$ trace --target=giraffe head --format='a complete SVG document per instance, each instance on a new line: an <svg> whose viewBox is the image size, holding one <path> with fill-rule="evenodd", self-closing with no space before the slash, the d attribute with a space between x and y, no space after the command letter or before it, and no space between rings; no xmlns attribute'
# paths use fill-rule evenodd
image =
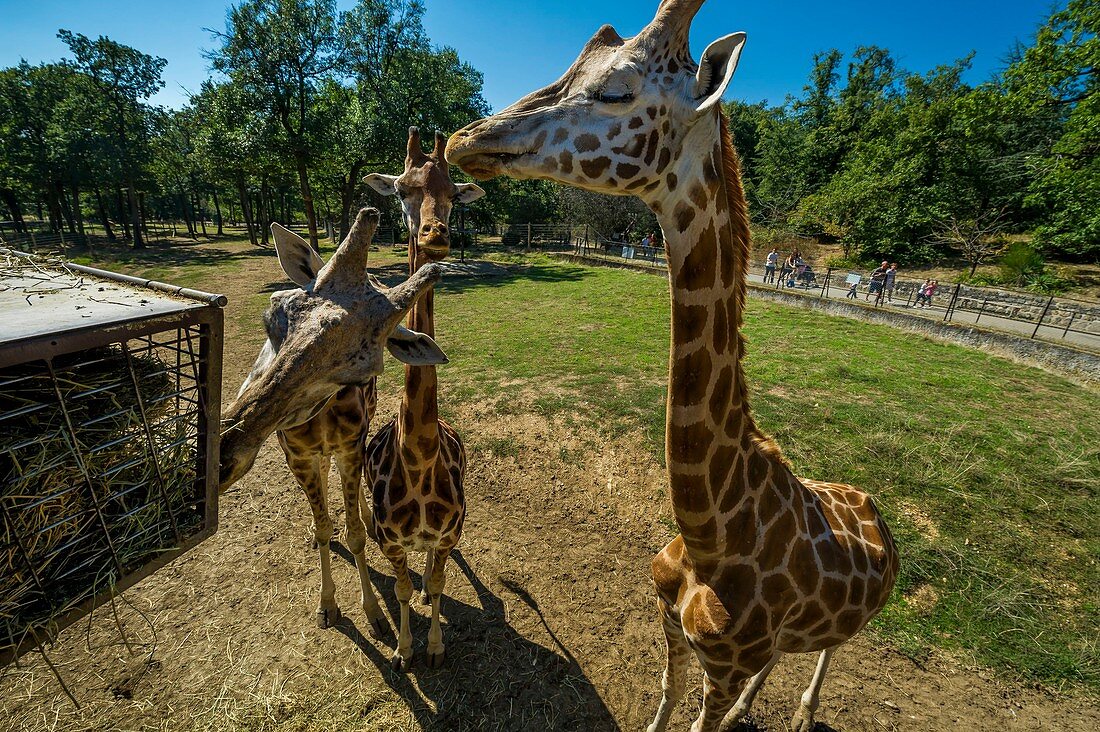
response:
<svg viewBox="0 0 1100 732"><path fill-rule="evenodd" d="M444 152L446 137L440 132L435 132L435 146L430 156L422 151L419 128L410 127L404 171L399 177L374 172L363 179L374 191L386 196L395 195L399 197L407 227L413 234L413 261L417 261L421 253L428 261L440 261L448 255L450 246L449 217L454 203L469 203L484 195L484 190L472 183L456 184L452 182Z"/></svg>
<svg viewBox="0 0 1100 732"><path fill-rule="evenodd" d="M401 284L387 290L365 272L367 253L380 216L376 209L363 209L333 257L326 265L305 240L276 223L271 225L281 266L299 288L274 293L264 317L267 341L235 400L227 409L222 422L220 486L224 491L249 470L261 445L273 432L302 424L316 414L342 387L363 384L383 372L383 347L404 363L423 365L446 363L446 356L430 337L399 325L418 298L440 280L440 268L435 263L423 267Z"/></svg>
<svg viewBox="0 0 1100 732"><path fill-rule="evenodd" d="M583 49L575 62L557 82L530 94L499 113L473 123L456 133L447 146L447 159L481 180L502 174L518 178L545 178L603 193L637 195L645 200L669 184L670 162L678 160L686 136L700 119L717 117L715 110L735 70L746 37L739 32L716 40L705 51L699 65L691 59L688 43L689 25L704 0L663 0L653 21L633 38L623 40L609 24L601 28Z"/></svg>

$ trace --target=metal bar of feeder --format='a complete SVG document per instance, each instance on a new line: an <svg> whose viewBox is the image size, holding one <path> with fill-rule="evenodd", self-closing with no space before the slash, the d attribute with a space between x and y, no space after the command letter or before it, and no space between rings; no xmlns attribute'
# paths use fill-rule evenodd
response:
<svg viewBox="0 0 1100 732"><path fill-rule="evenodd" d="M122 349L125 354L128 368L133 386L142 424L157 478L157 485L169 517L175 538L178 544L182 539L176 517L171 505L160 464L156 442L153 436L148 415L145 409L140 384L135 371L129 347L124 344Z"/></svg>

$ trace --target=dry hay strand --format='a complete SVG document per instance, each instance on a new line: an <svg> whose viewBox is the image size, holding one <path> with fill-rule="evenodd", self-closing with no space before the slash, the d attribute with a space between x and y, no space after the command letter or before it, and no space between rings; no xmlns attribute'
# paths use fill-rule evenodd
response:
<svg viewBox="0 0 1100 732"><path fill-rule="evenodd" d="M178 412L177 385L169 369L151 348L134 354L119 344L58 357L50 363L35 361L0 370L0 512L4 525L0 540L0 648L18 645L27 633L46 639L53 636L52 620L110 586L158 552L175 547L202 519L195 507L196 429L194 422Z"/></svg>

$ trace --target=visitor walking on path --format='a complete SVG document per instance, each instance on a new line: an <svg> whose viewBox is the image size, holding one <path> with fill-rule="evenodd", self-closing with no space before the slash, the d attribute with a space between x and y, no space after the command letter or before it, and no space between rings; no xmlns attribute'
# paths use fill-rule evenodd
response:
<svg viewBox="0 0 1100 732"><path fill-rule="evenodd" d="M773 247L771 251L767 256L765 266L764 283L774 283L775 279L775 272L778 264L779 256L777 249Z"/></svg>
<svg viewBox="0 0 1100 732"><path fill-rule="evenodd" d="M888 261L883 261L880 266L873 271L870 276L870 280L867 294L864 301L869 301L872 294L876 295L876 305L881 295L881 291L883 287L888 267Z"/></svg>
<svg viewBox="0 0 1100 732"><path fill-rule="evenodd" d="M795 274L798 264L802 261L800 252L796 247L785 261L780 278L781 280L786 279L786 287L791 288L795 287Z"/></svg>
<svg viewBox="0 0 1100 732"><path fill-rule="evenodd" d="M847 299L858 299L857 289L858 285L858 282L852 282L846 295Z"/></svg>
<svg viewBox="0 0 1100 732"><path fill-rule="evenodd" d="M884 291L886 296L887 301L892 302L892 294L895 288L895 285L897 273L897 263L892 263L887 271L885 275Z"/></svg>

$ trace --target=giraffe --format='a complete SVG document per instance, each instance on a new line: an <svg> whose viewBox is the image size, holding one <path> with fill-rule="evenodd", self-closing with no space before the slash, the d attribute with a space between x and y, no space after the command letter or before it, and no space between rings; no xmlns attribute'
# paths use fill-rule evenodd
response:
<svg viewBox="0 0 1100 732"><path fill-rule="evenodd" d="M429 335L413 332L400 325L400 320L441 276L437 264L423 268L399 286L387 291L365 277L366 258L379 216L375 209L362 209L347 236L326 266L305 240L277 224L271 225L281 266L300 288L274 293L264 319L268 339L232 405L226 410L221 447L221 490L226 490L249 470L262 443L276 431L290 469L302 487L313 512L314 530L322 571L321 598L316 621L321 628L329 627L340 618L331 571L329 544L333 531L327 504L327 482L330 457L335 456L341 477L347 522L347 542L360 574L362 605L371 624L371 634L379 638L387 627L370 583L365 556L366 529L359 510L363 454L369 414L373 411L373 378L383 370L382 346L405 363L430 364L446 362L446 357Z"/></svg>
<svg viewBox="0 0 1100 732"><path fill-rule="evenodd" d="M686 689L687 662L693 652L703 669L703 705L691 730L701 732L730 727L745 715L771 669L784 653L819 652L819 663L791 724L796 732L812 730L822 684L832 653L880 611L890 595L898 568L898 554L886 524L868 496L851 486L796 478L777 445L754 424L741 362L745 346L740 331L744 307L750 235L738 160L720 104L745 44L743 32L722 37L708 46L696 65L687 46L690 24L704 0L662 0L655 17L637 36L623 40L610 25L600 28L559 81L534 92L494 116L471 123L448 141L447 158L479 179L498 175L550 179L603 193L639 196L657 215L665 238L672 309L666 425L666 462L673 510L681 533L653 559L652 573L667 649L662 701L648 732L661 732Z"/></svg>
<svg viewBox="0 0 1100 732"><path fill-rule="evenodd" d="M405 386L398 416L379 430L366 448L366 478L372 489L372 535L393 567L396 579L395 590L400 607L398 645L391 662L394 670L408 671L412 658L412 641L409 626L409 604L413 590L406 557L409 551L426 551L422 604L430 604L432 614L427 647L428 667L438 669L446 658L439 615L441 595L445 586L445 562L460 539L465 513L463 482L467 457L459 434L438 415L436 367L411 365L406 368ZM418 128L409 129L405 170L400 176L368 175L364 180L379 193L399 196L410 234L409 255L410 272L448 256L450 245L447 223L454 202L468 203L485 194L475 183L453 184L444 154L446 137L437 131L432 155L424 154ZM407 326L434 337L434 293L430 290L409 314Z"/></svg>

